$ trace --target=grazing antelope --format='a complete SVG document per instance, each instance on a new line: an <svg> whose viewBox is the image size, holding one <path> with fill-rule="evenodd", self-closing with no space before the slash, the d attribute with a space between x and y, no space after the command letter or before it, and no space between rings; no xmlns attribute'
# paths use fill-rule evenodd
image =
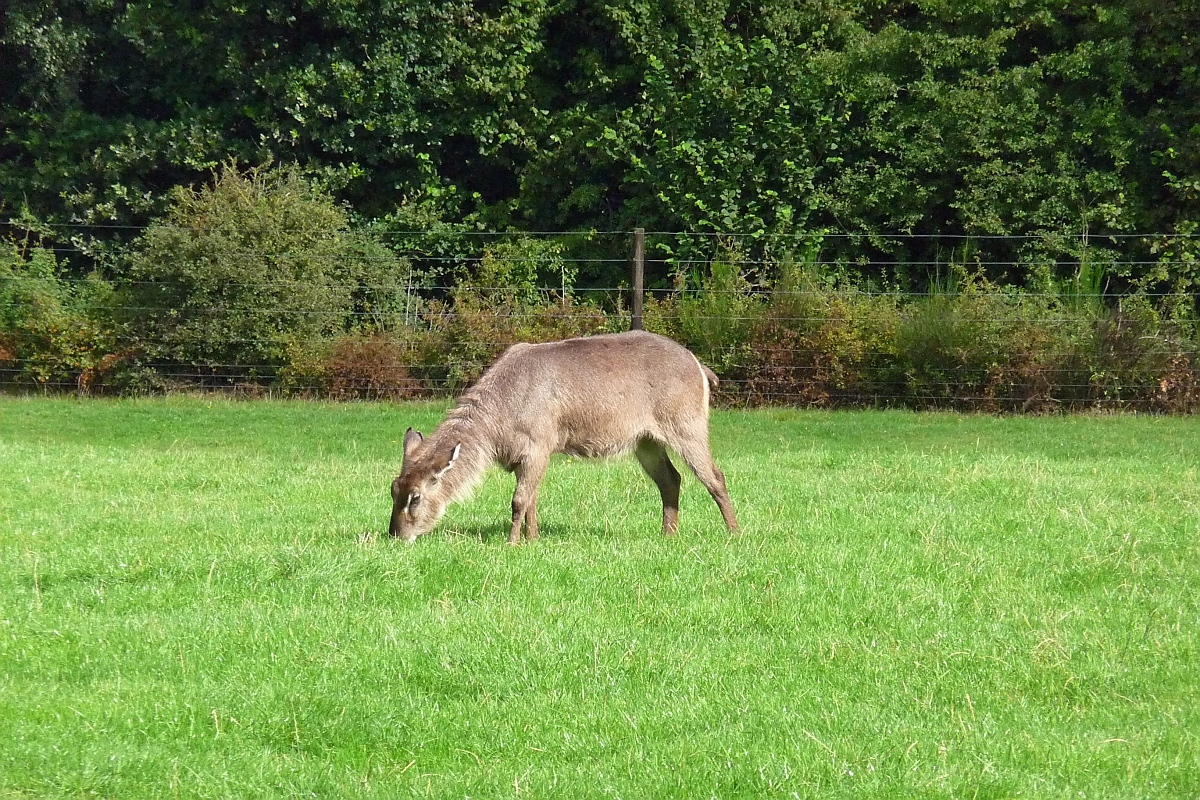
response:
<svg viewBox="0 0 1200 800"><path fill-rule="evenodd" d="M678 453L713 497L730 532L737 532L738 525L723 475L711 458L708 441L709 398L718 378L687 349L664 337L641 330L536 344L514 344L497 359L427 438L410 428L404 437L402 470L391 486L393 504L389 533L410 542L433 528L449 504L464 497L480 482L487 467L495 462L516 475L509 544L519 544L523 524L527 540L538 537L537 492L552 454L561 453L588 458L609 457L633 452L662 495L664 534L677 532L680 476L668 457L668 447Z"/></svg>

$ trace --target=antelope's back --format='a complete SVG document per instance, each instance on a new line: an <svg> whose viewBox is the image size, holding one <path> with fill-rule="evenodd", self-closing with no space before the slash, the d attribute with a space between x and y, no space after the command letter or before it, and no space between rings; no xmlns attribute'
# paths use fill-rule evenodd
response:
<svg viewBox="0 0 1200 800"><path fill-rule="evenodd" d="M666 337L642 331L631 331L532 345L515 345L499 358L475 387L499 404L516 435L554 442L554 449L586 456L614 455L631 450L644 435L660 436L665 429L679 429L699 419L708 420L708 386L702 367L689 351Z"/></svg>

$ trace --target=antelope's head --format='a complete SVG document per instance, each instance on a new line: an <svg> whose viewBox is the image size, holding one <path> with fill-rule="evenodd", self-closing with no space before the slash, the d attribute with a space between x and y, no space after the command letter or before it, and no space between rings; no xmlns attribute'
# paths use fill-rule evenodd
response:
<svg viewBox="0 0 1200 800"><path fill-rule="evenodd" d="M454 467L461 450L461 442L444 449L431 447L420 433L409 428L403 442L404 458L401 474L392 482L391 489L393 504L389 534L410 543L433 528L444 513L451 496L450 488L442 478Z"/></svg>

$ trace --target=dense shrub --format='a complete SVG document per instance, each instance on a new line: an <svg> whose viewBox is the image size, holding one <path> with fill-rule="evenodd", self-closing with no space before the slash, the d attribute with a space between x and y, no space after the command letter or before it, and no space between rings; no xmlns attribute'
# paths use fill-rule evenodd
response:
<svg viewBox="0 0 1200 800"><path fill-rule="evenodd" d="M868 292L826 276L812 266L783 264L765 299L743 279L716 272L701 292L657 300L648 306L647 327L675 336L708 360L723 377L720 398L729 403L820 406L879 405L1012 412L1040 412L1090 408L1193 412L1199 407L1194 325L1179 318L1178 303L1151 303L1144 296L1127 297L1111 310L1075 285L1060 293L1032 293L998 287L959 269L952 282L926 295Z"/></svg>
<svg viewBox="0 0 1200 800"><path fill-rule="evenodd" d="M167 216L147 229L129 254L125 293L126 328L142 358L169 371L180 367L228 382L274 376L287 362L289 349L300 343L306 347L354 330L389 330L411 315L412 278L406 264L364 232L350 229L348 212L294 169L254 169L244 172L226 164L210 186L178 189Z"/></svg>
<svg viewBox="0 0 1200 800"><path fill-rule="evenodd" d="M852 287L832 285L821 281L812 270L784 265L778 282L752 334L751 356L745 374L745 401L756 404L832 406L852 404L891 402L895 396L894 338L898 320L898 299L896 295L863 293Z"/></svg>
<svg viewBox="0 0 1200 800"><path fill-rule="evenodd" d="M1086 343L1089 360L1089 400L1126 407L1163 411L1195 410L1198 406L1197 385L1198 366L1194 342L1188 342L1185 335L1186 327L1170 320L1164 321L1150 303L1136 297L1126 299L1116 308L1099 319Z"/></svg>
<svg viewBox="0 0 1200 800"><path fill-rule="evenodd" d="M677 306L679 339L719 373L735 372L743 368L755 320L762 315L762 299L754 291L739 262L739 252L734 249L727 249L708 265L707 274L678 277L677 285L679 292Z"/></svg>
<svg viewBox="0 0 1200 800"><path fill-rule="evenodd" d="M339 400L361 399L366 400L388 399L393 400L413 398L425 393L421 382L411 376L409 366L413 359L413 348L409 338L380 332L367 334L355 333L317 342L315 348L294 347L290 352L287 365L280 373L279 388L288 393L309 396L323 396Z"/></svg>
<svg viewBox="0 0 1200 800"><path fill-rule="evenodd" d="M97 275L74 281L64 278L64 267L51 250L38 247L26 248L9 241L0 248L0 382L24 386L71 388L86 391L96 388L117 371L122 359L115 352L116 340L105 316L111 303L112 287Z"/></svg>
<svg viewBox="0 0 1200 800"><path fill-rule="evenodd" d="M471 289L461 289L455 292L452 303L432 303L426 318L429 327L422 341L422 376L433 389L450 392L459 391L474 381L493 360L508 347L518 342L541 342L611 331L615 323L625 322L611 317L600 307L570 296L560 298L548 297L534 301L486 297Z"/></svg>
<svg viewBox="0 0 1200 800"><path fill-rule="evenodd" d="M1087 319L1053 307L1038 296L998 291L993 287L969 281L951 292L936 292L909 302L904 308L896 335L897 360L904 374L906 399L918 407L947 406L991 410L1025 407L1050 401L1050 386L1062 383L1055 380L1056 363L1071 353L1071 325L1087 324Z"/></svg>
<svg viewBox="0 0 1200 800"><path fill-rule="evenodd" d="M474 269L445 300L430 302L423 315L426 330L419 338L421 377L434 391L458 391L472 383L499 354L516 342L542 342L612 330L613 319L599 306L573 296L574 268L563 259L558 245L524 238L487 248Z"/></svg>

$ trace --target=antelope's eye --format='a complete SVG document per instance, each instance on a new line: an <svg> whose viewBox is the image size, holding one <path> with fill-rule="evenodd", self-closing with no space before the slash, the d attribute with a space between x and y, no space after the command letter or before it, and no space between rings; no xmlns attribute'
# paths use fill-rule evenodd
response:
<svg viewBox="0 0 1200 800"><path fill-rule="evenodd" d="M409 508L414 507L418 505L421 499L421 495L419 493L415 493L409 496Z"/></svg>

